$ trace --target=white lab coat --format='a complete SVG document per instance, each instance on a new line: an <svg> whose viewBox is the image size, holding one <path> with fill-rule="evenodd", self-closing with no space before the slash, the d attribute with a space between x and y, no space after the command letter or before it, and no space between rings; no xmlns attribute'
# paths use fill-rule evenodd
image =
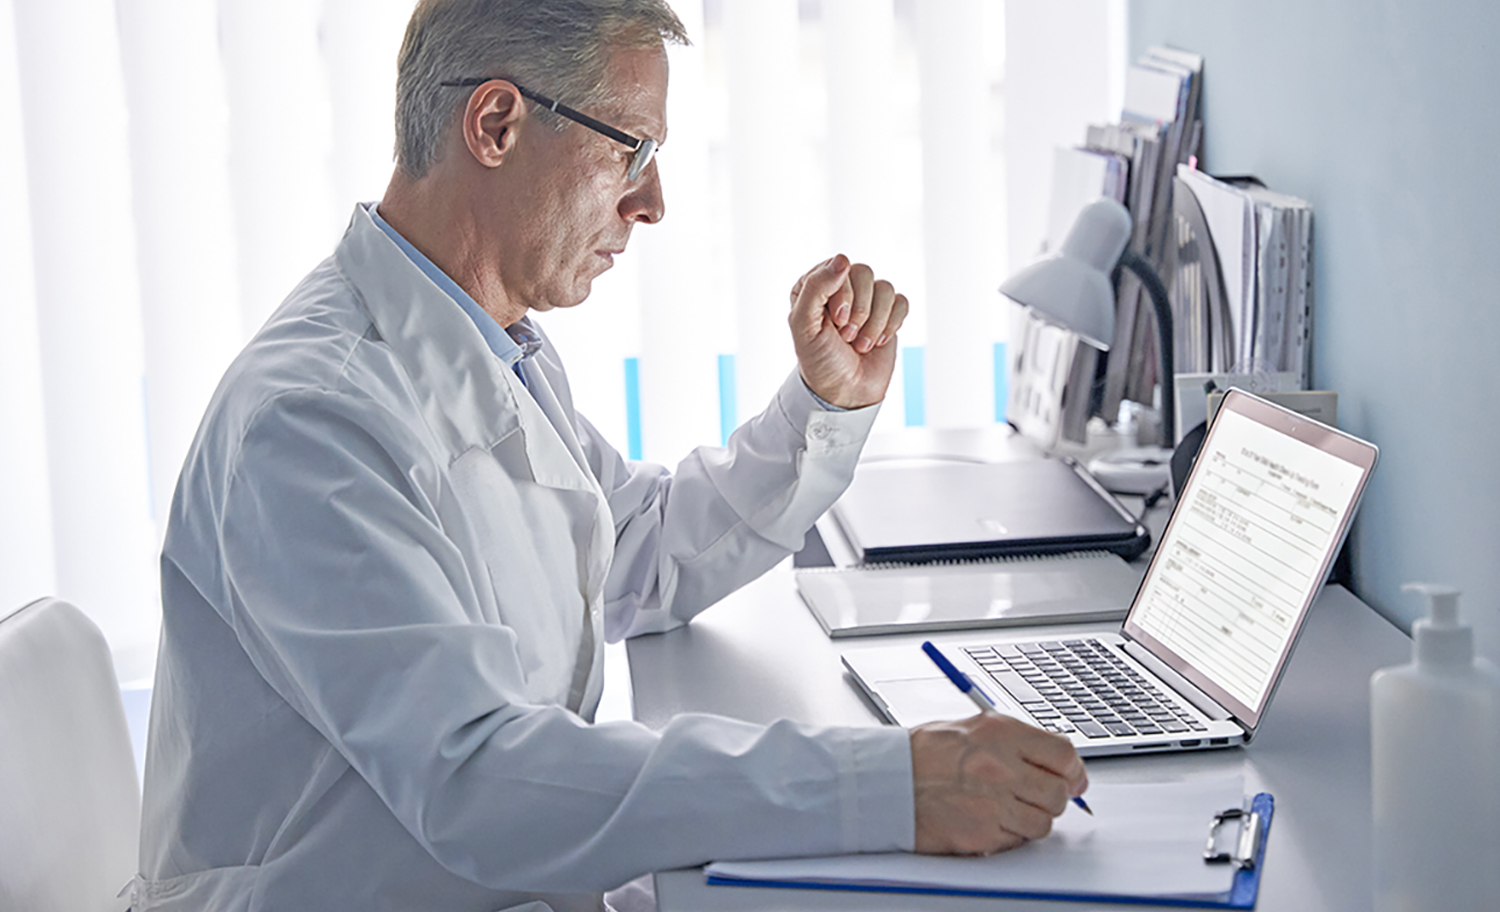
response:
<svg viewBox="0 0 1500 912"><path fill-rule="evenodd" d="M727 449L698 449L671 476L658 466L626 463L573 409L565 374L550 345L524 365L526 385L490 352L472 322L358 209L338 249L298 287L231 367L212 402L178 483L162 559L164 623L146 768L140 875L133 886L135 911L597 909L600 893L646 872L726 857L911 849L913 838L910 754L905 733L894 729L816 729L783 722L766 728L710 716L682 716L658 733L632 723L588 724L599 695L603 639L677 626L784 557L848 482L874 411L824 412L793 374L769 409L737 432Z"/></svg>

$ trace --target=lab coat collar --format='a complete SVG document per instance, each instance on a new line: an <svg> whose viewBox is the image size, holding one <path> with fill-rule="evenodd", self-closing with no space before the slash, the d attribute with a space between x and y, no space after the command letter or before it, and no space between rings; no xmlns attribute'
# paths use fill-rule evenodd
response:
<svg viewBox="0 0 1500 912"><path fill-rule="evenodd" d="M369 214L372 220L418 268L421 272L458 304L476 325L491 351L509 367L515 369L519 362L536 354L541 348L541 338L525 316L512 327L503 327L451 278L381 217L375 202L359 206Z"/></svg>
<svg viewBox="0 0 1500 912"><path fill-rule="evenodd" d="M478 329L457 304L426 276L373 221L363 206L356 206L350 223L335 252L335 262L368 313L382 339L389 345L409 374L430 426L451 444L456 455L473 446L490 446L519 429L519 408L464 407L466 403L504 402L514 397L503 375L510 372L493 356Z"/></svg>
<svg viewBox="0 0 1500 912"><path fill-rule="evenodd" d="M570 427L555 428L513 371L492 353L476 325L447 294L428 278L375 223L365 207L357 204L347 231L335 252L335 263L360 299L379 333L405 367L430 427L450 444L454 457L474 447L489 448L517 431L521 431L534 481L551 487L587 491L603 497L594 478L580 458Z"/></svg>

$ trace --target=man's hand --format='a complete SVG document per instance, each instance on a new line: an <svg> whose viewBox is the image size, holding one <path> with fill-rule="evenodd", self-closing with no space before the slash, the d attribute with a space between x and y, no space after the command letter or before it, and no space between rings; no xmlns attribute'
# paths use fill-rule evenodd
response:
<svg viewBox="0 0 1500 912"><path fill-rule="evenodd" d="M802 377L812 391L828 403L844 408L861 408L883 400L894 368L896 354L895 337L908 312L908 300L884 280L876 280L869 266L851 263L842 253L817 266L801 277L791 291L792 308L789 321Z"/></svg>
<svg viewBox="0 0 1500 912"><path fill-rule="evenodd" d="M1053 819L1064 811L1071 797L1083 794L1088 784L1083 762L1067 739L1039 729L1006 715L983 713L961 721L929 723L911 730L915 805L915 848L918 853L980 855L1004 851L1050 834Z"/></svg>

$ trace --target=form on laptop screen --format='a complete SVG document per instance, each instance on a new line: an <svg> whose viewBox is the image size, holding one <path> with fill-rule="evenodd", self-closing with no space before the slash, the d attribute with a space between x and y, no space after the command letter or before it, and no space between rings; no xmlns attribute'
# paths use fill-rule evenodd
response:
<svg viewBox="0 0 1500 912"><path fill-rule="evenodd" d="M1355 463L1335 454L1360 442L1314 423L1272 413L1268 417L1285 425L1282 429L1225 408L1214 425L1127 620L1127 628L1169 664L1253 726L1257 722L1298 631L1302 617L1322 583L1374 458L1354 453Z"/></svg>

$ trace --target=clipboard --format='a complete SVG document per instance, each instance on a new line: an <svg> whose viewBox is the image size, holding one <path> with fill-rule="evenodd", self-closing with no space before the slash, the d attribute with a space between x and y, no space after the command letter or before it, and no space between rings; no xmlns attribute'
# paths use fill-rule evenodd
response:
<svg viewBox="0 0 1500 912"><path fill-rule="evenodd" d="M980 867L1002 865L1019 850L987 858L948 858L906 855L845 856L837 859L794 859L778 862L714 863L705 870L708 885L775 888L1063 901L1219 909L1253 909L1257 898L1275 800L1268 792L1255 795L1248 804L1225 808L1201 821L1198 839L1207 833L1207 845L1186 850L1193 863L1203 866L1203 881L1212 880L1219 886L1211 890L1186 893L1142 889L1138 880L1127 889L1068 889L1066 862L1053 866L1046 876L1034 873L1029 887L1025 862L1015 865L1013 875L987 878L993 883L981 887ZM1127 871L1131 860L1115 857L1109 872Z"/></svg>

